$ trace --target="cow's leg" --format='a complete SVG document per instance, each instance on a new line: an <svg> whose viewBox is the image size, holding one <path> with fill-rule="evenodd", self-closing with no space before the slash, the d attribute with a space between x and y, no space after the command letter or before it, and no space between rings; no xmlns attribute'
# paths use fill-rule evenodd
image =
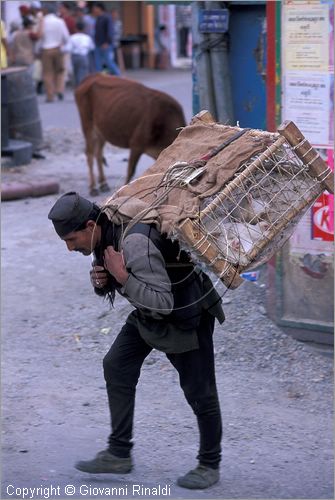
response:
<svg viewBox="0 0 335 500"><path fill-rule="evenodd" d="M96 184L94 173L94 155L92 154L88 154L87 156L87 160L89 169L90 189L90 195L92 196L96 196L99 194L99 190L97 189Z"/></svg>
<svg viewBox="0 0 335 500"><path fill-rule="evenodd" d="M140 148L131 148L130 152L130 156L129 158L127 175L126 180L126 184L131 180L135 172L135 169L138 161L144 149Z"/></svg>
<svg viewBox="0 0 335 500"><path fill-rule="evenodd" d="M89 172L89 181L90 195L93 196L97 196L99 193L96 187L94 172L94 139L93 134L90 133L86 135L86 155Z"/></svg>
<svg viewBox="0 0 335 500"><path fill-rule="evenodd" d="M98 169L98 178L100 190L102 192L106 192L110 190L110 188L107 182L104 171L104 164L105 160L103 154L103 149L105 142L105 141L102 136L99 135L97 139L96 148L96 154Z"/></svg>

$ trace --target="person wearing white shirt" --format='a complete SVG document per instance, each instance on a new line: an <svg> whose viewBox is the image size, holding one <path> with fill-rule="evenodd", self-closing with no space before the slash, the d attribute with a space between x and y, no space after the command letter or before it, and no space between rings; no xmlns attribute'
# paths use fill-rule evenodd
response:
<svg viewBox="0 0 335 500"><path fill-rule="evenodd" d="M90 54L95 48L92 38L84 32L85 26L81 20L76 23L76 28L78 32L70 36L70 40L68 46L71 56L73 70L74 82L76 88L81 82L90 72Z"/></svg>
<svg viewBox="0 0 335 500"><path fill-rule="evenodd" d="M46 102L52 102L56 93L60 101L63 98L65 84L64 77L64 57L62 49L67 43L69 39L69 33L64 20L56 16L54 2L45 2L43 9L44 15L41 27L42 68L43 74L43 79L47 97Z"/></svg>

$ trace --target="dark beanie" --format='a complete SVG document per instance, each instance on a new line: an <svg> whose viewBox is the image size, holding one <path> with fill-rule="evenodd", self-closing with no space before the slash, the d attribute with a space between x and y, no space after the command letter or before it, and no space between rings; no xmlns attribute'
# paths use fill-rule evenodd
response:
<svg viewBox="0 0 335 500"><path fill-rule="evenodd" d="M93 208L93 203L90 201L82 197L77 192L68 192L59 198L48 214L48 217L53 223L55 230L60 237L63 237L75 230L84 223L89 220L89 216Z"/></svg>

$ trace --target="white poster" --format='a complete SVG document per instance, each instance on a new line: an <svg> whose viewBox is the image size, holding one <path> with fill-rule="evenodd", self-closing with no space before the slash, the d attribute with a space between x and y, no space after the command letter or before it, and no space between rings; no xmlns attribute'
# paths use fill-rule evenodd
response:
<svg viewBox="0 0 335 500"><path fill-rule="evenodd" d="M293 121L312 145L320 151L325 150L329 158L334 149L334 0L282 0L282 37L281 41L282 67L282 120L289 120ZM330 241L332 239L334 223L333 218L332 196L327 193L327 200L323 197L319 198L311 211L307 212L291 239L291 252L301 253L305 252L327 254L333 251ZM322 214L324 220L328 223L329 232L322 231L323 227L318 227L316 214ZM316 210L320 204L321 211Z"/></svg>
<svg viewBox="0 0 335 500"><path fill-rule="evenodd" d="M300 1L298 2L286 2L283 19L283 29L285 38L284 65L287 71L294 70L328 71L329 61L329 9L328 5Z"/></svg>
<svg viewBox="0 0 335 500"><path fill-rule="evenodd" d="M334 81L333 77L334 61L334 6L332 1L284 0L282 12L282 77L283 81L282 114L282 120L292 120L298 127L313 146L317 148L334 149Z"/></svg>
<svg viewBox="0 0 335 500"><path fill-rule="evenodd" d="M332 147L333 135L333 128L331 112L332 90L331 82L332 78L328 73L308 73L304 71L296 72L289 71L285 73L284 82L284 86L285 90L283 98L285 120L292 120L298 127L309 141L314 147L323 148Z"/></svg>

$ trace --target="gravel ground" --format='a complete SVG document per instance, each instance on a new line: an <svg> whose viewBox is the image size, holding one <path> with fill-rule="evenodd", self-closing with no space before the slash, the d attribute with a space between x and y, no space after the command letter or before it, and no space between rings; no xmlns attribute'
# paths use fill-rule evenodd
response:
<svg viewBox="0 0 335 500"><path fill-rule="evenodd" d="M223 456L220 483L205 491L190 492L175 485L176 477L195 465L197 446L197 432L195 420L179 389L177 375L162 353L154 350L145 362L138 389L135 421L134 450L135 470L125 477L85 475L72 468L75 460L89 458L105 446L109 430L109 421L101 361L132 307L118 296L114 310L92 293L88 278L90 259L68 253L48 222L47 213L59 195L2 203L2 326L2 498L23 498L23 488L42 488L30 498L47 498L47 487L51 498L158 497L154 493L141 495L132 489L135 484L151 488L169 486L169 498L333 498L333 360L307 344L301 343L286 335L267 317L265 307L266 283L266 266L260 268L260 280L254 283L247 282L235 291L226 291L222 284L216 284L223 297L226 321L216 328L215 339L217 378L223 418ZM87 169L83 152L83 140L79 131L51 128L44 133L47 145L45 160L33 160L29 166L5 170L2 181L29 179L57 179L63 192L74 189L87 196ZM108 146L106 153L108 162L114 166L106 173L113 189L121 185L125 174L128 151ZM151 162L144 157L138 169L139 175ZM66 494L65 485L71 485L76 489L74 495ZM108 492L107 488L119 488L119 494Z"/></svg>

